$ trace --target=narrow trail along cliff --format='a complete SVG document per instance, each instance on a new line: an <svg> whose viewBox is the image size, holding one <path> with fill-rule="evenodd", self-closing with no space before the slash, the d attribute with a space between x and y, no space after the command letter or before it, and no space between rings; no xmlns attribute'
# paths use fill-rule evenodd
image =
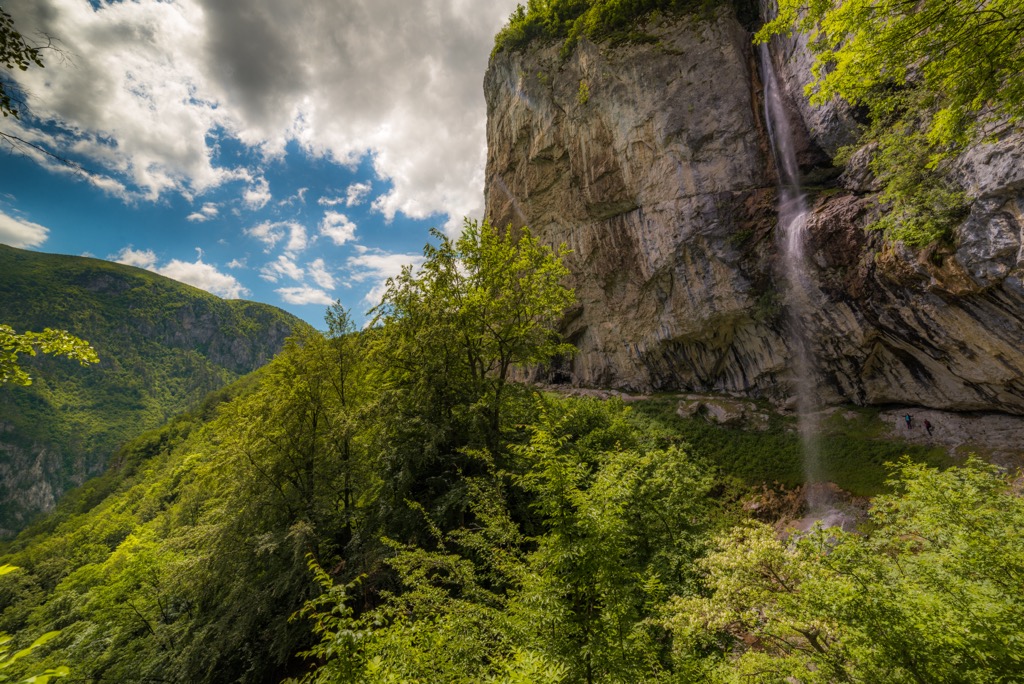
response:
<svg viewBox="0 0 1024 684"><path fill-rule="evenodd" d="M578 304L561 326L580 352L557 375L575 385L639 392L684 390L764 398L783 406L795 404L795 351L788 342L777 209L778 176L764 118L762 76L749 30L726 8L710 18L657 19L644 27L646 41L615 45L582 40L564 60L556 43L534 43L523 51L501 51L493 57L484 82L488 109L487 212L497 224L527 225L547 243L566 243ZM880 233L865 230L877 210L877 189L859 153L843 168L832 162L838 147L855 139L853 115L839 105L813 109L803 95L812 60L801 38L770 45L810 207L805 230L811 305L805 319L819 404L906 405L942 410L1024 414L1024 141L1020 131L967 151L955 168L972 201L969 217L955 231L954 244L917 251L886 242Z"/></svg>

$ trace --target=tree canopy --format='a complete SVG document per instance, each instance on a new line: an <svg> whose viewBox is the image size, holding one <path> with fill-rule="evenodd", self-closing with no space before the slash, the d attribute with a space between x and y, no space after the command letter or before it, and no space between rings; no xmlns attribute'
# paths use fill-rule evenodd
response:
<svg viewBox="0 0 1024 684"><path fill-rule="evenodd" d="M807 87L812 103L823 104L837 97L867 110L870 120L861 143L878 143L871 168L885 185L883 198L892 208L879 225L896 238L920 245L944 236L963 215L965 200L961 189L944 174L951 160L972 143L996 138L1021 118L1024 96L1024 15L1017 0L779 0L777 16L756 34L759 41L798 30L808 33L815 56L814 81Z"/></svg>
<svg viewBox="0 0 1024 684"><path fill-rule="evenodd" d="M567 56L579 39L585 36L595 40L604 38L621 39L649 39L635 30L635 25L657 12L676 13L702 11L706 12L728 2L728 0L529 0L525 7L520 3L510 16L507 23L496 36L494 52L522 49L536 39L563 39L562 54Z"/></svg>

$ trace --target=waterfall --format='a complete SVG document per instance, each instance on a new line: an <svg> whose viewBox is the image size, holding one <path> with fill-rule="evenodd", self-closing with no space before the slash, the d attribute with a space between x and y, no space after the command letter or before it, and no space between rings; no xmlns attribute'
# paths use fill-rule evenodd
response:
<svg viewBox="0 0 1024 684"><path fill-rule="evenodd" d="M767 44L761 44L759 48L764 94L765 119L779 177L778 220L778 238L782 256L787 343L792 354L793 391L796 395L798 426L802 446L804 472L808 495L807 500L812 514L822 514L829 506L827 489L813 484L825 481L819 444L820 417L815 376L815 363L807 327L813 312L811 294L814 290L805 253L806 224L808 213L806 198L800 183L800 176L792 134L786 114L773 63Z"/></svg>

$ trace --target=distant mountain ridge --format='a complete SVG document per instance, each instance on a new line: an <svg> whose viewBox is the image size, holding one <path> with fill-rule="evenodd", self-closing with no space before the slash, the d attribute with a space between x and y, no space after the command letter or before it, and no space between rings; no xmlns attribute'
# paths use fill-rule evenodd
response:
<svg viewBox="0 0 1024 684"><path fill-rule="evenodd" d="M102 471L111 453L124 442L191 407L209 393L265 364L281 349L287 336L309 325L275 306L240 300L224 300L206 292L145 270L92 258L36 253L0 245L0 320L19 331L64 328L92 343L101 362L87 369L61 359L42 357L27 360L34 382L30 387L0 387L0 537L19 531L35 513L51 509L65 490Z"/></svg>

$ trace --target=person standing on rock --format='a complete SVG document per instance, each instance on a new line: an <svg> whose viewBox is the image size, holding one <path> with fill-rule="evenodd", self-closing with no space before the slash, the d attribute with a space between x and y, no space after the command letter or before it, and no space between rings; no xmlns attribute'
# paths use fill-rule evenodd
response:
<svg viewBox="0 0 1024 684"><path fill-rule="evenodd" d="M924 427L929 436L933 435L932 434L932 429L933 431L932 425L926 418L923 422Z"/></svg>
<svg viewBox="0 0 1024 684"><path fill-rule="evenodd" d="M912 417L909 413L904 416L905 423L908 430L912 428Z"/></svg>

